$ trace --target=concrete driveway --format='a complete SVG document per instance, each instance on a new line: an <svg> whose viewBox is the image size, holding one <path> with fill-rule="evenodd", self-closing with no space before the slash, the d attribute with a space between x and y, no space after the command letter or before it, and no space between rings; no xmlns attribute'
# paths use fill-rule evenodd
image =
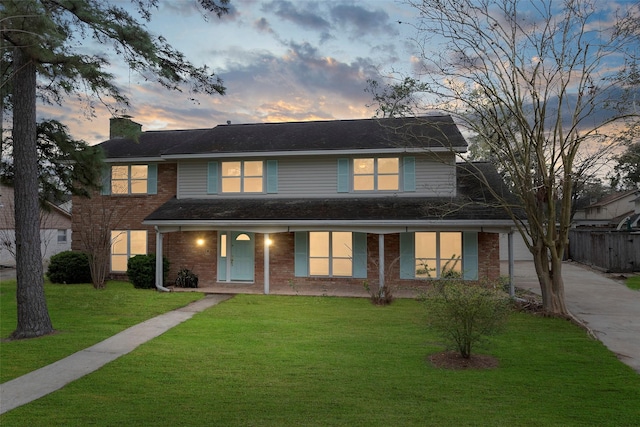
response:
<svg viewBox="0 0 640 427"><path fill-rule="evenodd" d="M640 374L640 291L631 290L625 286L623 282L611 279L604 274L598 272L574 262L564 262L563 267L563 274L565 285L565 296L567 305L572 314L583 321L596 335L600 341L616 354L619 359ZM514 280L516 286L540 294L540 290L533 262L522 261L515 263ZM502 274L508 275L508 267L507 263L502 263Z"/></svg>

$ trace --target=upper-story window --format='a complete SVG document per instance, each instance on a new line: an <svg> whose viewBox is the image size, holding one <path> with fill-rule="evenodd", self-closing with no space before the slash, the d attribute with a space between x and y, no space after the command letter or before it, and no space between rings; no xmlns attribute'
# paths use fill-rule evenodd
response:
<svg viewBox="0 0 640 427"><path fill-rule="evenodd" d="M115 165L111 167L111 194L147 194L148 190L148 165Z"/></svg>
<svg viewBox="0 0 640 427"><path fill-rule="evenodd" d="M259 193L263 192L263 161L230 161L221 163L221 181L223 193Z"/></svg>
<svg viewBox="0 0 640 427"><path fill-rule="evenodd" d="M113 164L103 170L101 195L134 195L157 194L158 165L154 163L149 164Z"/></svg>
<svg viewBox="0 0 640 427"><path fill-rule="evenodd" d="M399 164L399 158L357 158L353 160L353 191L395 191L399 190L399 175L400 171Z"/></svg>

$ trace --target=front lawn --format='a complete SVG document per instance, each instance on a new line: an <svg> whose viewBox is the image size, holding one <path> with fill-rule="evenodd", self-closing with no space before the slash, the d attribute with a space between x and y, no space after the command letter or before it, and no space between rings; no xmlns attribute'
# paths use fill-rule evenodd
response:
<svg viewBox="0 0 640 427"><path fill-rule="evenodd" d="M3 341L0 345L0 382L5 382L63 358L78 351L91 346L129 327L171 310L188 305L190 302L201 298L203 294L193 293L161 293L151 290L135 289L129 282L108 282L106 290L96 290L89 284L62 285L45 282L45 292L50 315L56 334L29 340L11 341L4 341L16 329L16 280L0 281L0 337Z"/></svg>
<svg viewBox="0 0 640 427"><path fill-rule="evenodd" d="M628 278L625 283L628 288L635 290L640 290L640 276L634 276Z"/></svg>
<svg viewBox="0 0 640 427"><path fill-rule="evenodd" d="M488 370L451 371L432 367L426 356L443 349L436 338L425 326L424 305L412 300L398 300L388 307L374 307L367 299L319 297L239 295L201 313L120 359L48 396L2 415L0 424L34 426L69 425L195 425L246 426L421 426L430 425L535 426L636 425L640 417L640 376L619 361L604 346L567 321L514 313L505 332L494 339L494 346L485 351L499 359L500 367Z"/></svg>

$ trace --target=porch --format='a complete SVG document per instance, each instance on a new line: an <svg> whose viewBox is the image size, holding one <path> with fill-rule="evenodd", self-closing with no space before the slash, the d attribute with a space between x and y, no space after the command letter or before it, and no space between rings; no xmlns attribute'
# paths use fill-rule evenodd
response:
<svg viewBox="0 0 640 427"><path fill-rule="evenodd" d="M364 288L364 280L361 286L336 282L325 282L317 284L302 283L298 284L294 282L285 284L281 283L270 283L269 294L274 295L311 296L345 297L366 298L370 296L369 292ZM264 294L264 284L261 280L254 283L221 283L211 284L195 288L179 288L172 285L166 285L173 292L200 292L206 294ZM391 285L392 293L395 298L417 298L429 288L431 284L425 283L423 286Z"/></svg>

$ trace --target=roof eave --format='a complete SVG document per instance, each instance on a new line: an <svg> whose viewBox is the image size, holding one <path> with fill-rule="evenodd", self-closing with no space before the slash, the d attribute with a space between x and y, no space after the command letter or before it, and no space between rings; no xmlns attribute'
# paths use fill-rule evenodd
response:
<svg viewBox="0 0 640 427"><path fill-rule="evenodd" d="M187 153L181 154L168 154L162 155L162 160L174 160L195 159L218 158L253 157L276 157L304 156L333 155L392 154L401 153L421 153L430 152L441 153L448 152L463 153L467 152L467 147L400 147L396 148L374 149L324 150L271 151L235 152L215 152L192 154Z"/></svg>
<svg viewBox="0 0 640 427"><path fill-rule="evenodd" d="M346 228L353 230L366 230L374 232L378 229L383 229L385 233L393 233L440 229L445 230L478 231L507 232L514 228L513 220L435 220L386 221L382 220L144 220L141 224L163 228L177 228L182 231L210 229L211 230L236 229L248 230L252 228L273 228L281 232L290 231L317 230L332 230Z"/></svg>

